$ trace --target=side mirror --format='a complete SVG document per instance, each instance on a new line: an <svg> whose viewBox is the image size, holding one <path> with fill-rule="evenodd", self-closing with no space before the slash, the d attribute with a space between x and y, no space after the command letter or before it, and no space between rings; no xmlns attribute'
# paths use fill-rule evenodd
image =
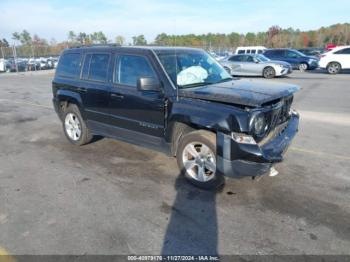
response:
<svg viewBox="0 0 350 262"><path fill-rule="evenodd" d="M158 79L150 77L144 78L139 78L137 82L137 89L140 91L160 91L161 84L160 83Z"/></svg>

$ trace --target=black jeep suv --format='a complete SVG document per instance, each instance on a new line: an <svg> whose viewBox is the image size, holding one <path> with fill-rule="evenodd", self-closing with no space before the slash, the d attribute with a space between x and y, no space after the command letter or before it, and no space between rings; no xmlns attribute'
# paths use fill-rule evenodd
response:
<svg viewBox="0 0 350 262"><path fill-rule="evenodd" d="M180 171L194 184L203 188L212 188L222 184L225 176L238 178L248 176L253 177L272 173L274 163L282 161L282 156L298 130L299 116L291 107L293 95L299 88L295 86L269 82L259 82L234 79L209 55L204 50L187 48L92 46L67 49L61 54L53 83L53 102L55 109L63 124L64 133L70 142L77 145L89 143L95 135L114 138L167 153L172 156L176 156Z"/></svg>

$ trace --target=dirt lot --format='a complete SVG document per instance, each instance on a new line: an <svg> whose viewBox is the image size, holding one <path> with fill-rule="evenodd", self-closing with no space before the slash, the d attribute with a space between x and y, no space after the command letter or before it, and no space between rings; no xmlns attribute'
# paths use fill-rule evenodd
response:
<svg viewBox="0 0 350 262"><path fill-rule="evenodd" d="M286 161L277 167L281 174L275 178L265 177L257 181L247 180L228 180L224 189L216 194L199 190L189 185L180 177L174 159L155 152L109 139L104 139L80 148L72 145L65 139L59 121L52 108L51 101L51 86L52 72L39 73L0 75L0 247L13 254L169 254L350 254L350 73L331 76L320 72L294 73L287 78L262 81L279 81L299 84L303 89L296 95L294 107L301 112L300 132L286 156ZM249 78L253 82L259 79Z"/></svg>

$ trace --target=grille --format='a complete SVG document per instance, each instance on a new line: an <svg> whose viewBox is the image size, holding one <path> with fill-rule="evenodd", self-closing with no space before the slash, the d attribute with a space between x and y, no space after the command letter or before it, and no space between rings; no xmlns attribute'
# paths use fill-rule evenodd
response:
<svg viewBox="0 0 350 262"><path fill-rule="evenodd" d="M269 116L270 124L269 132L275 129L275 127L289 120L290 116L289 112L293 101L293 96L289 96L280 100L281 105L277 107L270 112L270 118Z"/></svg>

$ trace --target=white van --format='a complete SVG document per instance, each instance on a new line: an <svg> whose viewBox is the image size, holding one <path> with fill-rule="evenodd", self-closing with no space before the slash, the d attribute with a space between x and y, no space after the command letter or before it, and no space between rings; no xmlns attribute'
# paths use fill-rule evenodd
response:
<svg viewBox="0 0 350 262"><path fill-rule="evenodd" d="M267 48L263 46L248 46L246 47L238 47L235 52L235 54L262 54Z"/></svg>

